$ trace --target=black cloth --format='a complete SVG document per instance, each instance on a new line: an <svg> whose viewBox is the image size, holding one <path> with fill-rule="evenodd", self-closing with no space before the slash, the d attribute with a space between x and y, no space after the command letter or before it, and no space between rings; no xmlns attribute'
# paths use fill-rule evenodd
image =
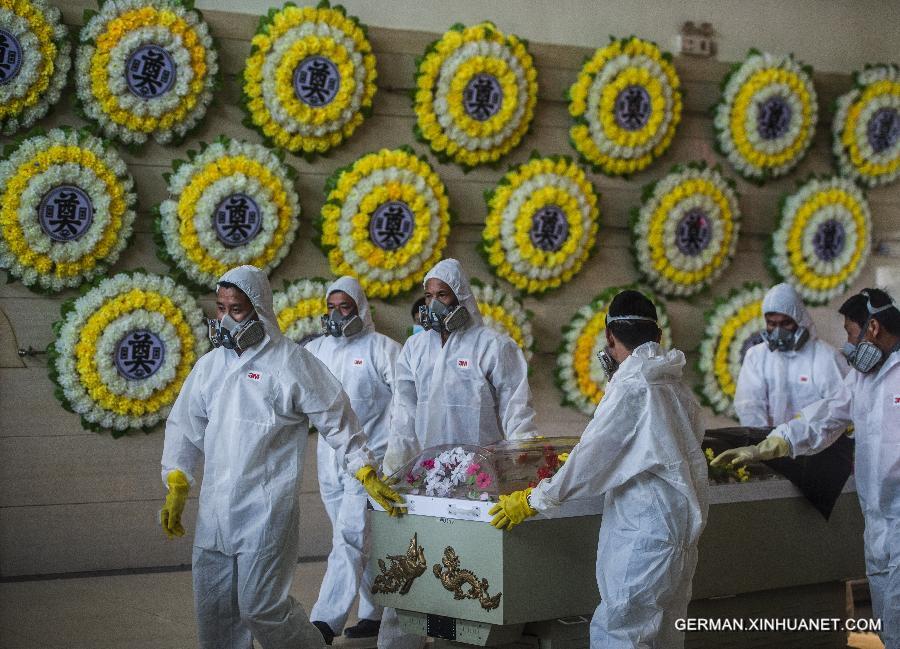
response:
<svg viewBox="0 0 900 649"><path fill-rule="evenodd" d="M803 456L796 459L782 458L765 462L768 467L782 475L794 483L811 504L828 520L836 502L853 468L855 441L846 435L841 435L832 445L815 455ZM767 428L732 427L707 430L704 443L718 453L733 447L753 445L762 441L772 430Z"/></svg>

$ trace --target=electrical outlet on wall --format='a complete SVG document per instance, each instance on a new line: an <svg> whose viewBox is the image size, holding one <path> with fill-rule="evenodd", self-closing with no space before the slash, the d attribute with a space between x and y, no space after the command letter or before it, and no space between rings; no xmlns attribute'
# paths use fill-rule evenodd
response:
<svg viewBox="0 0 900 649"><path fill-rule="evenodd" d="M680 54L707 58L715 56L716 50L715 31L710 23L704 22L698 25L691 21L687 21L682 27L679 34L675 38L675 48Z"/></svg>

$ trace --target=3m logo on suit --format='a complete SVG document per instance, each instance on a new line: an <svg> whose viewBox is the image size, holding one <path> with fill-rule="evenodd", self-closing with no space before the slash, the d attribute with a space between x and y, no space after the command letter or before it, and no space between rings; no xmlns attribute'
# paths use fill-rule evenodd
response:
<svg viewBox="0 0 900 649"><path fill-rule="evenodd" d="M457 359L457 367L461 369L468 369L470 365L470 361L467 359Z"/></svg>
<svg viewBox="0 0 900 649"><path fill-rule="evenodd" d="M261 377L260 373L254 372L248 372L247 377L250 379L259 381Z"/></svg>
<svg viewBox="0 0 900 649"><path fill-rule="evenodd" d="M364 364L364 360L361 358L355 358L353 361L353 365L356 366L361 366Z"/></svg>

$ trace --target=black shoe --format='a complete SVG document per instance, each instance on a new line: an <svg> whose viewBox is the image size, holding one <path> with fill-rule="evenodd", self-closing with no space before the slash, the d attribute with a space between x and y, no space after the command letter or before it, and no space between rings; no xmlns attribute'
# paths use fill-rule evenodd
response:
<svg viewBox="0 0 900 649"><path fill-rule="evenodd" d="M332 645L333 640L335 636L335 633L327 623L320 621L312 621L312 624L318 628L322 635L324 639L326 645Z"/></svg>
<svg viewBox="0 0 900 649"><path fill-rule="evenodd" d="M344 635L350 638L365 638L376 637L379 632L381 620L361 619L355 626L348 628L344 631Z"/></svg>

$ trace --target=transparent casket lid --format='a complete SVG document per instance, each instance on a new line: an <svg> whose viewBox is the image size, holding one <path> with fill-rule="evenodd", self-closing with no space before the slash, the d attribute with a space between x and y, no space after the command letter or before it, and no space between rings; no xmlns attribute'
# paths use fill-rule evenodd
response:
<svg viewBox="0 0 900 649"><path fill-rule="evenodd" d="M391 476L397 482L394 488L401 494L420 495L443 498L496 501L500 495L534 486L543 479L553 476L567 459L568 454L578 441L578 437L542 437L525 440L505 440L487 446L463 445L442 445L426 449Z"/></svg>

